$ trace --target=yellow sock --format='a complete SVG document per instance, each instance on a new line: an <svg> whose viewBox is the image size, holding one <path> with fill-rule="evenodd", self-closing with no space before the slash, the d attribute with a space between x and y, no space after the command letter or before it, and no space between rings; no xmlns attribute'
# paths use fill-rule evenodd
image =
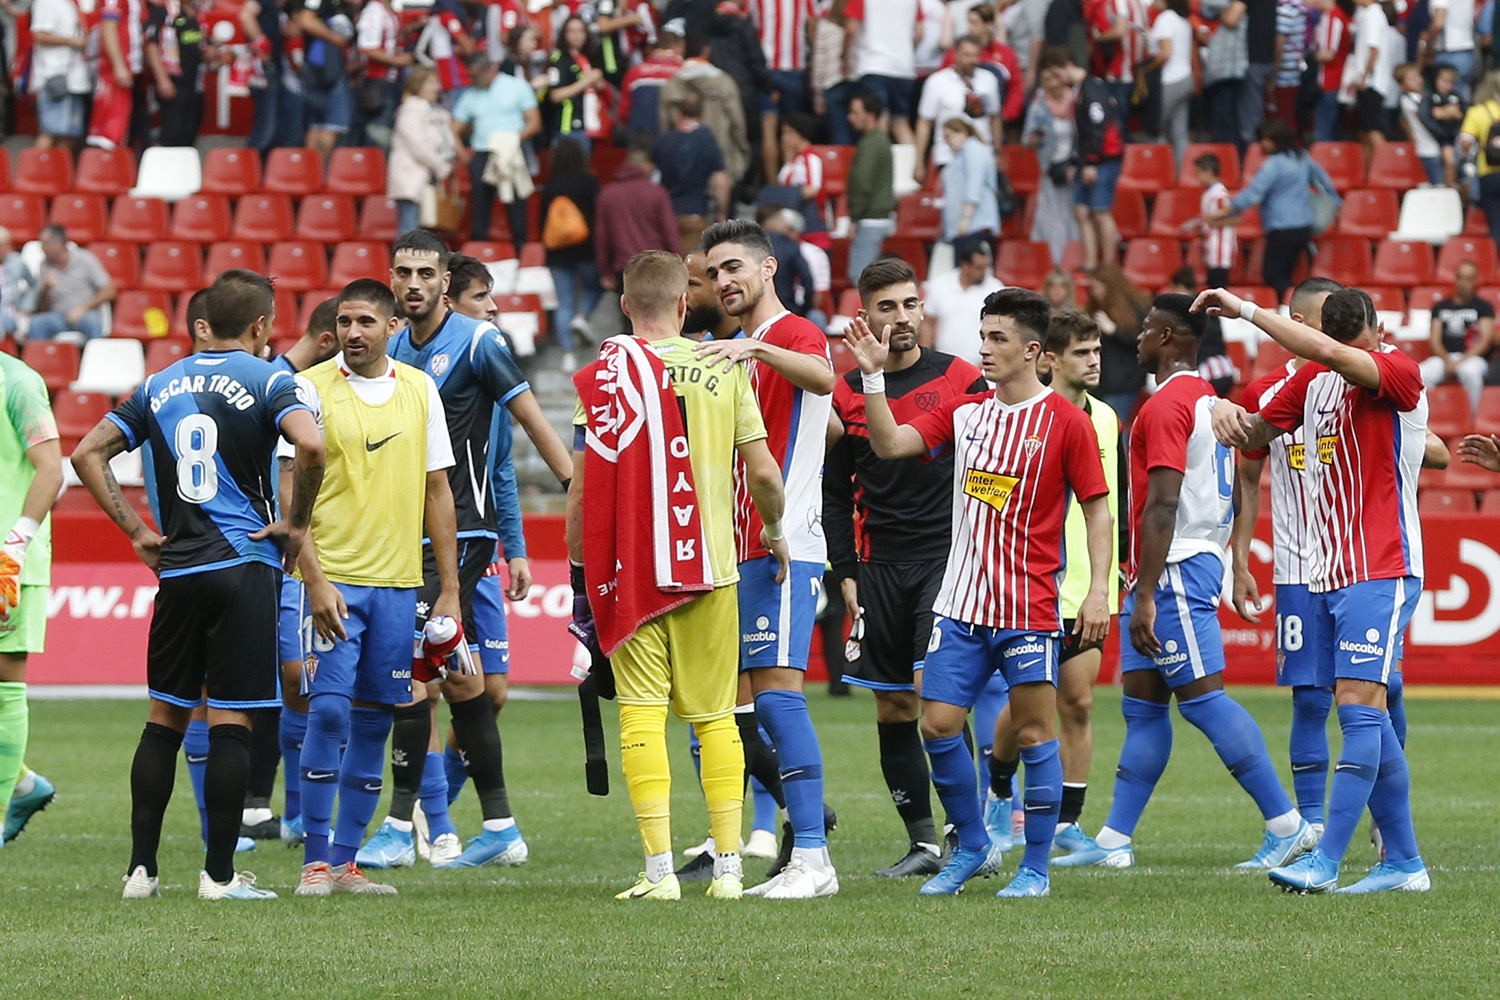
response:
<svg viewBox="0 0 1500 1000"><path fill-rule="evenodd" d="M711 829L718 852L738 852L742 818L744 782L742 745L737 725L733 716L725 716L712 721L695 723L694 728L700 743L701 781L710 817Z"/></svg>
<svg viewBox="0 0 1500 1000"><path fill-rule="evenodd" d="M670 824L670 793L671 779L666 747L665 731L667 706L620 705L622 764L633 808L647 856L671 851Z"/></svg>

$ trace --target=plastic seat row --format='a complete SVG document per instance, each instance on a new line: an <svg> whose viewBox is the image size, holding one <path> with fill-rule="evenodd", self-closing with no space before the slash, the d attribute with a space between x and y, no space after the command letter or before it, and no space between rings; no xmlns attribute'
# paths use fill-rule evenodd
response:
<svg viewBox="0 0 1500 1000"><path fill-rule="evenodd" d="M1139 143L1126 146L1118 190L1153 194L1175 188L1201 190L1193 163L1203 154L1212 153L1219 157L1221 167L1220 178L1231 191L1241 189L1253 177L1265 157L1258 144L1249 145L1243 163L1234 144L1218 143L1189 144L1180 165L1175 163L1173 151L1169 145ZM1315 142L1308 148L1309 155L1325 169L1339 192L1362 188L1386 189L1402 193L1427 182L1426 173L1416 155L1414 145L1408 142L1386 143L1377 148L1367 171L1361 145L1356 142Z"/></svg>

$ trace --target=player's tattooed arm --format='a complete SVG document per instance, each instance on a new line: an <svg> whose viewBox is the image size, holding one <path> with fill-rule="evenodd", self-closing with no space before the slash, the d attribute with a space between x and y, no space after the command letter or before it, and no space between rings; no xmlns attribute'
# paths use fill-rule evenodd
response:
<svg viewBox="0 0 1500 1000"><path fill-rule="evenodd" d="M1237 404L1221 399L1213 404L1211 412L1211 427L1217 440L1227 447L1234 447L1242 451L1262 449L1273 439L1286 431L1267 422L1259 413L1251 414Z"/></svg>
<svg viewBox="0 0 1500 1000"><path fill-rule="evenodd" d="M1241 455L1238 463L1234 491L1234 519L1231 537L1231 548L1233 571L1232 603L1237 613L1244 619L1253 623L1258 622L1261 602L1257 584L1248 564L1250 547L1260 508L1261 490L1260 481L1266 460L1248 458Z"/></svg>
<svg viewBox="0 0 1500 1000"><path fill-rule="evenodd" d="M159 569L163 536L150 528L125 497L109 465L114 457L126 451L128 443L122 430L110 420L104 419L86 436L72 455L75 472L96 502L130 538L138 558L155 572Z"/></svg>

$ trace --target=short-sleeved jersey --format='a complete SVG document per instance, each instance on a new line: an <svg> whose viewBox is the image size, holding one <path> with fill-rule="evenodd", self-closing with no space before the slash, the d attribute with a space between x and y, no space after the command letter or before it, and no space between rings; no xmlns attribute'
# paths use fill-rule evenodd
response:
<svg viewBox="0 0 1500 1000"><path fill-rule="evenodd" d="M1131 534L1128 586L1135 586L1140 561L1142 516L1146 501L1150 471L1163 467L1183 473L1172 540L1166 564L1174 564L1201 553L1212 553L1222 560L1229 537L1232 514L1232 452L1216 441L1211 428L1211 408L1218 397L1209 383L1192 370L1169 376L1142 407L1131 427L1129 447Z"/></svg>
<svg viewBox="0 0 1500 1000"><path fill-rule="evenodd" d="M806 30L808 18L815 15L813 0L749 0L747 11L757 28L768 69L780 71L801 71L807 68Z"/></svg>
<svg viewBox="0 0 1500 1000"><path fill-rule="evenodd" d="M1081 505L1071 505L1065 520L1065 539L1068 563L1060 592L1063 619L1076 618L1091 586L1091 566L1088 548L1086 520ZM1119 462L1121 425L1117 414L1106 402L1085 393L1083 409L1093 426L1098 443L1101 465L1109 492L1108 508L1115 525L1119 524ZM1113 614L1119 611L1118 573L1119 553L1119 531L1111 531L1111 579L1106 598L1107 609Z"/></svg>
<svg viewBox="0 0 1500 1000"><path fill-rule="evenodd" d="M852 576L855 562L902 564L944 560L951 546L954 450L946 445L923 457L880 459L869 444L862 382L857 370L838 380L833 395L833 407L846 432L829 455L824 484L824 526L835 571ZM907 368L886 374L886 397L897 423L910 423L953 398L988 391L980 371L967 361L927 348L919 348L920 358Z"/></svg>
<svg viewBox="0 0 1500 1000"><path fill-rule="evenodd" d="M22 514L26 497L35 476L35 470L26 454L32 447L59 437L44 381L38 373L13 356L0 351L0 401L3 405L5 419L0 428L0 532L8 532ZM51 514L45 517L27 549L21 580L21 585L46 585L50 583L51 549Z"/></svg>
<svg viewBox="0 0 1500 1000"><path fill-rule="evenodd" d="M1072 496L1085 501L1108 493L1095 432L1087 415L1050 389L1013 406L1001 402L992 392L954 398L912 422L929 449L951 444L955 453L952 516L953 536L943 583L932 610L937 614L971 624L997 628L1055 631L1061 628L1058 588L1065 569L1064 522Z"/></svg>
<svg viewBox="0 0 1500 1000"><path fill-rule="evenodd" d="M1270 505L1273 533L1273 584L1307 586L1313 545L1309 524L1310 504L1305 476L1306 462L1304 429L1300 424L1287 433L1273 439L1266 448L1244 451L1244 458L1269 461L1271 489ZM1269 403L1297 371L1289 361L1285 366L1256 378L1246 388L1243 401L1247 412L1256 413Z"/></svg>
<svg viewBox="0 0 1500 1000"><path fill-rule="evenodd" d="M162 532L167 538L162 550L159 574L163 579L253 562L281 567L280 549L270 540L252 541L247 537L275 519L271 471L282 418L293 409L310 409L299 397L293 376L241 350L207 351L179 360L145 381L107 417L123 431L130 451L150 442Z"/></svg>
<svg viewBox="0 0 1500 1000"><path fill-rule="evenodd" d="M1416 488L1425 447L1428 407L1418 364L1391 348L1371 354L1380 374L1380 388L1371 391L1318 364L1305 364L1261 410L1263 419L1286 431L1300 426L1312 452L1306 463L1312 545L1308 584L1313 592L1327 592L1369 580L1424 575L1423 549Z"/></svg>
<svg viewBox="0 0 1500 1000"><path fill-rule="evenodd" d="M826 559L826 547L821 520L822 501L821 488L828 421L832 406L831 394L821 395L799 388L767 365L752 361L745 363L768 434L768 444L783 473L785 500L783 524L792 560L823 563ZM826 335L808 320L783 311L749 335L786 350L821 357L831 364ZM741 562L768 554L759 539L763 525L741 474L736 490L736 544Z"/></svg>
<svg viewBox="0 0 1500 1000"><path fill-rule="evenodd" d="M388 354L394 359L428 373L437 385L442 400L455 463L448 472L457 516L458 537L495 536L495 512L487 475L492 411L493 405L505 405L530 386L493 324L451 311L435 334L419 347L412 342L410 326L397 333L389 342Z"/></svg>

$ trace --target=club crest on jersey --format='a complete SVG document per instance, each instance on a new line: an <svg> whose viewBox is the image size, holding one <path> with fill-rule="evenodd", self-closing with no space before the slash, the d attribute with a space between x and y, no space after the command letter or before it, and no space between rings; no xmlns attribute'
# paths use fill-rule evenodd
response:
<svg viewBox="0 0 1500 1000"><path fill-rule="evenodd" d="M429 365L432 375L436 377L440 377L446 373L450 366L451 362L450 356L445 353L439 353L432 357Z"/></svg>
<svg viewBox="0 0 1500 1000"><path fill-rule="evenodd" d="M963 493L989 505L997 511L1002 510L1018 483L1020 478L970 468L965 475Z"/></svg>
<svg viewBox="0 0 1500 1000"><path fill-rule="evenodd" d="M1290 468L1297 471L1305 471L1305 444L1298 444L1293 444L1288 446L1288 460Z"/></svg>
<svg viewBox="0 0 1500 1000"><path fill-rule="evenodd" d="M309 654L304 657L303 666L303 672L306 679L310 684L314 680L320 659L315 654Z"/></svg>
<svg viewBox="0 0 1500 1000"><path fill-rule="evenodd" d="M931 412L937 409L941 402L941 395L936 391L924 391L915 394L913 401L916 407L925 412Z"/></svg>
<svg viewBox="0 0 1500 1000"><path fill-rule="evenodd" d="M1320 435L1317 440L1318 456L1319 462L1325 466L1333 464L1334 453L1339 441L1339 435Z"/></svg>
<svg viewBox="0 0 1500 1000"><path fill-rule="evenodd" d="M1033 456L1042 444L1041 438L1034 433L1023 442L1023 447L1028 457Z"/></svg>

